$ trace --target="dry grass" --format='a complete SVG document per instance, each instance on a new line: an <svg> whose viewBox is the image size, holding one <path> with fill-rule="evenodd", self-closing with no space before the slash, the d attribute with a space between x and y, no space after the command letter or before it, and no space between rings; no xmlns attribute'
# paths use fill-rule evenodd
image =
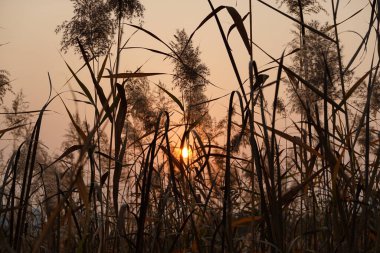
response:
<svg viewBox="0 0 380 253"><path fill-rule="evenodd" d="M339 73L338 80L329 80L326 66L324 89L320 90L284 63L284 55L278 59L272 57L277 69L274 101L267 101L265 95L267 72L258 70L252 54L251 32L247 32L242 18L234 8L222 6L215 8L209 0L211 14L203 20L194 33L206 23L215 18L237 79L238 89L230 95L226 128L218 130L226 133L226 144L220 145L200 133L197 124L172 125L168 111L160 113L152 130L129 143L128 134L130 130L126 127L128 104L126 85L132 78L144 78L159 73L121 73L110 70L107 77L104 72L108 57L96 74L81 45L82 57L93 83L83 83L69 66L69 68L88 104L95 109L94 121L92 129L83 129L67 109L80 143L73 143L53 162L41 164L38 157L40 128L44 114L50 103L60 96L52 97L41 110L29 140L20 145L2 171L0 194L0 252L248 252L380 252L380 205L379 172L380 156L379 135L370 141L370 128L377 123L370 113L371 95L378 77L379 59L374 57L367 74L351 85L346 80L347 71L356 60L356 53L345 68L342 64L341 48L337 45ZM301 120L287 127L294 130L291 135L278 126L279 88L285 75L289 80L288 85L301 85L315 94L321 101L318 106L306 103L298 93L303 112ZM249 80L244 84L218 15L230 15L234 23L232 28L237 30L251 58ZM278 15L284 15L327 40L339 45L337 15L333 15L333 38L278 10ZM366 102L354 118L350 102L359 87L366 85ZM377 1L372 1L371 25L361 44L366 44L370 33L375 33L379 23ZM133 26L165 45L170 52L150 51L172 57L182 63L181 57L153 33L139 27ZM108 152L101 147L98 134L107 121L110 126ZM176 143L192 146L192 157L188 161L175 152ZM333 98L328 95L326 87L337 82L341 92L340 98ZM161 88L184 114L185 108L177 98L167 90ZM106 95L99 83L111 80L113 89ZM359 133L364 131L365 135L359 144ZM334 14L339 3L332 1ZM273 103L272 111L266 106L266 102Z"/></svg>

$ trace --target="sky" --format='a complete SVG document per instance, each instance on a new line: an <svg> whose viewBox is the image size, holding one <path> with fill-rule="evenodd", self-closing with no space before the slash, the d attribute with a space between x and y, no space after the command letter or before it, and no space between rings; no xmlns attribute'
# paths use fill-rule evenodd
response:
<svg viewBox="0 0 380 253"><path fill-rule="evenodd" d="M42 108L49 94L48 72L50 74L55 92L63 92L69 90L70 86L66 84L71 75L65 64L65 60L73 69L78 69L82 64L78 56L70 52L63 55L60 51L61 34L55 34L55 28L64 21L72 17L72 3L68 0L35 0L31 1L11 0L0 0L0 44L8 43L0 48L0 69L5 69L11 73L13 92L23 90L31 110ZM143 27L148 30L153 32L168 44L172 40L176 30L184 28L190 34L211 11L207 0L141 0L145 7ZM208 22L195 36L193 41L195 46L199 46L202 59L211 71L210 81L219 87L208 87L207 95L210 99L225 95L239 88L214 19ZM263 47L275 57L280 57L292 38L290 31L295 29L294 22L274 12L257 1L253 0L253 41ZM50 111L44 119L41 139L52 153L59 152L61 142L69 121L61 101L57 100L49 107ZM142 72L160 72L171 73L172 65L161 56L136 50L123 52L122 69L134 70L143 65ZM346 59L350 57L360 41L360 37L349 31L355 31L362 34L368 26L368 6L364 11L351 20L340 26L340 34L343 41ZM238 67L242 71L244 80L247 73L249 59L244 46L237 33L233 32L230 38L231 45ZM342 1L340 15L337 20L343 20L351 15L366 5L366 1L360 0ZM166 49L150 37L140 32L131 39L129 46L143 46L162 50ZM225 5L235 7L243 17L248 11L248 0L213 0L214 6ZM226 115L226 100L216 101L211 106L211 112L213 116L219 119ZM270 59L254 48L254 58L258 64L259 68L265 68ZM226 30L234 23L224 10L220 15L222 24ZM163 81L167 87L172 87L170 75L153 78L154 82ZM306 17L310 19L332 20L331 16L323 14L316 17ZM69 99L70 94L66 92L63 96L68 106L73 109L74 105ZM3 106L9 106L13 95L9 93L4 102ZM126 37L135 30L126 26ZM274 0L269 0L268 3L279 8L279 4ZM71 87L78 89L74 81L70 81ZM356 70L358 77L365 69L360 69ZM325 5L327 10L331 9L329 0ZM7 145L7 140L3 140L0 146ZM84 108L79 108L79 112L85 112ZM87 73L81 73L85 79ZM284 6L280 9L285 10Z"/></svg>

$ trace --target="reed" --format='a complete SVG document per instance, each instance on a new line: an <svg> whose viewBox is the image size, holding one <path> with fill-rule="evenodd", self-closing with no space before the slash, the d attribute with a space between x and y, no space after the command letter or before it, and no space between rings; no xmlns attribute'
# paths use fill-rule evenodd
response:
<svg viewBox="0 0 380 253"><path fill-rule="evenodd" d="M50 96L38 115L29 138L18 146L2 170L0 190L0 252L269 252L380 252L380 198L379 179L380 151L376 112L372 113L373 95L379 87L379 59L376 48L372 50L373 58L367 71L362 77L350 82L350 76L359 54L373 36L379 39L378 1L369 1L370 14L368 30L346 67L343 63L338 14L342 2L331 0L332 17L331 36L304 22L302 0L297 3L300 12L297 18L263 1L256 2L300 25L301 41L310 32L336 46L338 72L336 76L332 75L326 55L320 54L324 64L322 86L317 87L304 71L299 72L287 64L287 58L303 48L284 53L279 57L267 52L252 40L254 9L250 8L250 13L242 18L234 7L226 6L215 7L209 0L210 12L189 37L188 45L195 34L207 23L215 20L236 78L236 91L231 93L225 122L214 129L215 136L204 134L200 126L204 116L190 123L176 122L170 111L155 112L153 124L148 124L139 132L131 127L133 100L129 95L134 83L162 73L120 72L119 65L123 50L128 49L122 36L123 24L119 22L115 63L107 53L98 69L86 53L81 42L77 41L90 82L84 80L67 64L68 70L78 85L82 99L75 102L88 106L95 113L91 124L81 124L68 108L60 94ZM38 154L43 148L39 138L44 116L51 102L58 99L64 104L77 138L57 158L43 161ZM280 89L284 84L292 88L303 113L292 119L280 117L281 101ZM244 71L237 67L229 39L235 29L250 58L248 75L244 83ZM162 44L168 51L140 48L167 57L181 64L186 64L182 56L156 34L139 26L127 25ZM164 87L157 85L159 90L172 101L172 108L185 117L190 109L177 97ZM259 70L253 54L253 48L262 51L272 59L271 67ZM311 103L304 99L300 86L318 98L319 103ZM219 15L228 15L233 23L226 34ZM362 103L354 108L353 102L360 90L363 95ZM332 96L329 92L330 85L338 85L340 95ZM191 158L178 153L178 149L191 148ZM6 133L22 126L18 125L0 130L1 138ZM107 145L101 144L104 132L110 141ZM221 133L227 142L220 144L217 133ZM105 82L110 84L109 95L104 88ZM274 87L273 97L268 95L269 87Z"/></svg>

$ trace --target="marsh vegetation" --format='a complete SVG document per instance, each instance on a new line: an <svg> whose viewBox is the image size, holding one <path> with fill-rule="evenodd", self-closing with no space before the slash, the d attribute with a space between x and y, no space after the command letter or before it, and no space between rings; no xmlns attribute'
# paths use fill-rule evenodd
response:
<svg viewBox="0 0 380 253"><path fill-rule="evenodd" d="M71 91L77 107L86 107L92 116L84 116L70 109L60 93L55 94L51 84L51 96L39 111L30 111L21 91L6 110L0 137L12 136L12 151L1 166L0 189L0 252L290 252L380 252L380 141L378 112L380 107L379 56L379 0L368 1L346 18L339 16L342 1L285 0L269 4L265 1L254 0L295 23L294 38L282 55L273 55L252 41L252 19L255 13L249 0L247 15L242 15L232 6L216 6L209 0L210 12L194 31L178 30L171 41L165 41L141 24L144 12L143 1L135 0L74 0L74 17L56 28L62 38L62 50L74 50L82 60L82 71L87 73L85 79L67 63L67 70L77 87ZM218 27L221 36L213 40L221 40L236 78L236 90L228 96L225 115L219 119L213 119L208 106L220 98L208 99L207 86L214 85L209 79L210 70L201 59L200 48L193 44L192 38L209 23ZM152 84L149 78L165 73L121 70L120 64L124 50L131 49L124 34L126 29L138 32L162 45L166 50L142 47L132 49L160 55L167 60L162 63L173 65L172 85ZM52 101L58 101L64 104L70 119L60 155L49 155L40 139L44 118ZM345 52L340 39L340 25L353 19L361 12L368 13L368 26L354 52ZM237 37L250 60L246 64L248 71L239 69L230 40L231 35ZM263 50L272 62L259 70L253 50ZM0 70L0 98L11 86L8 71ZM322 12L329 13L330 23L303 20ZM221 15L231 17L232 25L227 27L218 20ZM358 77L355 71L359 64L367 70ZM361 63L363 51L372 60ZM280 87L286 87L286 94L279 93ZM134 19L138 24L128 24Z"/></svg>

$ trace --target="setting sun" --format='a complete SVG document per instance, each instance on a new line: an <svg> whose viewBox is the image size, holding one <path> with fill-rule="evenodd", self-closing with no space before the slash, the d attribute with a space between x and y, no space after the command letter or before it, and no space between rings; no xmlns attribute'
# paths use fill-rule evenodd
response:
<svg viewBox="0 0 380 253"><path fill-rule="evenodd" d="M189 157L191 152L191 150L190 150L186 147L185 146L182 150L181 154L184 159L185 157L185 159Z"/></svg>

